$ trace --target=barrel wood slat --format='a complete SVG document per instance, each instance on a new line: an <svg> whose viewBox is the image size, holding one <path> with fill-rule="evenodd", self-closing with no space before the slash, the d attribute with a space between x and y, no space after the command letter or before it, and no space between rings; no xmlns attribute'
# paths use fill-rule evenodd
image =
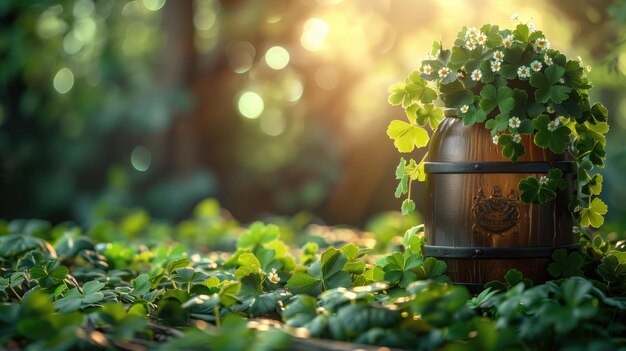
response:
<svg viewBox="0 0 626 351"><path fill-rule="evenodd" d="M492 280L501 280L507 270L514 268L519 270L536 283L550 279L547 270L551 254L557 247L575 248L576 239L572 231L572 216L568 209L568 204L574 190L574 165L563 155L558 155L536 146L529 136L523 136L525 154L515 164L501 155L501 147L493 144L490 131L480 124L469 127L447 110L446 117L432 136L425 166L426 180L425 231L428 244L424 246L424 254L444 260L448 266L448 274L454 282L477 288ZM517 187L520 180L532 176L540 177L553 167L562 168L569 183L568 189L558 192L556 200L543 205L529 205L520 201Z"/></svg>

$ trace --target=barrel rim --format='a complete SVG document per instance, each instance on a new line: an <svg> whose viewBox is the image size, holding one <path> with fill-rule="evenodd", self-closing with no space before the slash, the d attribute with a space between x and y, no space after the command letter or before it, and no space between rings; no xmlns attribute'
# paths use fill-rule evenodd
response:
<svg viewBox="0 0 626 351"><path fill-rule="evenodd" d="M549 246L512 247L464 247L444 246L422 245L422 253L427 257L444 258L461 259L517 259L540 258L547 258L551 257L555 250L559 249L572 250L578 250L580 246L579 242L574 244Z"/></svg>
<svg viewBox="0 0 626 351"><path fill-rule="evenodd" d="M459 174L478 173L482 174L489 173L547 173L552 169L556 168L566 173L572 173L576 170L574 161L544 161L542 162L424 162L424 173L429 174Z"/></svg>

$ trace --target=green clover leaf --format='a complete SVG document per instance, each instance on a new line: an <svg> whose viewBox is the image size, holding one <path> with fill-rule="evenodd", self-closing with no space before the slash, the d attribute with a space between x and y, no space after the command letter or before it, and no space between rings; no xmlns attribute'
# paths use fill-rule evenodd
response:
<svg viewBox="0 0 626 351"><path fill-rule="evenodd" d="M513 90L505 86L497 88L490 84L486 84L480 92L481 100L479 105L482 110L487 113L491 112L494 108L498 107L501 115L507 115L515 107L515 101L513 97Z"/></svg>
<svg viewBox="0 0 626 351"><path fill-rule="evenodd" d="M520 198L523 202L527 203L536 204L542 204L551 201L556 198L556 192L552 189L539 183L539 182L536 178L531 176L525 179L521 180L517 187L520 191Z"/></svg>
<svg viewBox="0 0 626 351"><path fill-rule="evenodd" d="M457 112L460 117L462 117L464 125L469 126L473 125L476 123L481 123L485 121L487 117L487 113L480 109L477 109L474 105L470 105L467 113Z"/></svg>
<svg viewBox="0 0 626 351"><path fill-rule="evenodd" d="M532 120L532 127L537 130L534 139L536 145L544 148L548 148L555 153L560 154L564 152L569 141L570 130L566 126L560 125L553 131L548 130L548 124L550 123L550 119L547 115L543 114Z"/></svg>
<svg viewBox="0 0 626 351"><path fill-rule="evenodd" d="M429 140L429 136L425 129L419 126L398 120L392 120L387 130L387 134L394 142L395 147L402 153L408 153L413 151L415 147L422 147L426 146Z"/></svg>
<svg viewBox="0 0 626 351"><path fill-rule="evenodd" d="M485 124L486 129L491 129L491 134L495 136L498 132L502 132L508 129L509 125L509 117L505 114L499 114L499 115L492 119L488 120Z"/></svg>
<svg viewBox="0 0 626 351"><path fill-rule="evenodd" d="M548 266L548 270L549 274L555 278L564 277L564 278L581 275L582 273L581 269L583 261L581 254L575 251L568 254L565 249L556 249L552 255L553 262Z"/></svg>
<svg viewBox="0 0 626 351"><path fill-rule="evenodd" d="M402 215L406 216L412 214L414 214L413 213L415 209L415 203L410 199L405 199L402 204L401 209Z"/></svg>
<svg viewBox="0 0 626 351"><path fill-rule="evenodd" d="M588 208L581 209L580 214L580 225L584 227L590 227L599 228L604 222L604 218L603 216L607 213L608 209L607 205L599 198L594 198L590 204Z"/></svg>
<svg viewBox="0 0 626 351"><path fill-rule="evenodd" d="M432 130L436 130L438 126L444 118L444 113L443 109L432 104L426 104L415 110L416 123L421 126L426 126L427 123Z"/></svg>
<svg viewBox="0 0 626 351"><path fill-rule="evenodd" d="M573 89L559 83L560 79L564 76L565 69L555 64L553 64L545 69L545 73L537 72L533 73L530 79L530 85L536 88L535 93L535 97L536 101L544 103L551 101L557 104L561 103L568 98L569 94Z"/></svg>
<svg viewBox="0 0 626 351"><path fill-rule="evenodd" d="M518 160L518 158L525 154L525 150L523 144L514 142L511 135L506 134L502 135L498 138L498 145L503 146L502 155L507 158L514 162Z"/></svg>
<svg viewBox="0 0 626 351"><path fill-rule="evenodd" d="M417 274L413 271L422 264L421 256L417 254L404 254L397 252L385 258L386 263L383 268L385 280L392 284L398 284L400 288L405 288L410 283L417 280Z"/></svg>

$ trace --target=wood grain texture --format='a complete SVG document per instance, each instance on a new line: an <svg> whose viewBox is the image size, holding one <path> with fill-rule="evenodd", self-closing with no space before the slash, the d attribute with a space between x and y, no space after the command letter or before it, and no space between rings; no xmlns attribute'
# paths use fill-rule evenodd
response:
<svg viewBox="0 0 626 351"><path fill-rule="evenodd" d="M475 173L471 174L427 174L426 183L425 233L429 245L461 247L482 247L511 248L566 245L575 243L575 236L572 232L572 216L567 207L574 190L574 174L567 174L569 188L558 192L557 199L545 205L529 205L520 201L517 187L520 180L533 175L538 177L544 174L489 174ZM501 147L493 144L490 131L482 125L464 126L461 119L447 116L431 138L427 162L511 162L501 155ZM444 259L448 265L448 274L454 282L482 284L492 280L502 280L507 270L514 268L523 272L525 276L538 283L549 279L546 269L550 261L549 257L528 259ZM528 135L522 137L526 152L517 162L564 161L565 157L537 147ZM491 232L485 228L507 228L501 232ZM480 216L476 217L477 210L471 211L476 206L480 207ZM481 225L480 219L490 223ZM484 201L490 198L495 200Z"/></svg>

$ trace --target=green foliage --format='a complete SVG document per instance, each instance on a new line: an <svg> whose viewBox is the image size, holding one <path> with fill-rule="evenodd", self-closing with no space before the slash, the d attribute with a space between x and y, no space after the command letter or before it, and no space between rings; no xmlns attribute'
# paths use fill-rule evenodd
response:
<svg viewBox="0 0 626 351"><path fill-rule="evenodd" d="M583 253L555 250L549 272L561 280L535 286L518 271L510 269L500 282L490 282L486 290L473 298L464 287L452 285L445 274L446 264L432 257L422 258L423 225L416 225L396 232L396 244L405 251L371 255L369 248L342 238L305 244L303 249L293 249L280 239L280 229L254 222L247 228L240 228L239 249L224 253L200 253L172 243L144 244L141 233L124 243L100 243L78 248L76 254L59 261L38 246L20 254L3 258L0 281L0 340L3 344L20 345L26 349L112 349L122 345L160 350L196 349L245 350L273 350L287 348L300 341L288 333L394 348L434 350L439 349L558 349L575 345L601 345L605 349L623 347L626 276L626 256L612 243L597 237L587 242ZM78 229L72 235L77 240L92 240ZM37 232L38 237L49 238L55 227ZM284 321L284 326L267 327L276 319ZM4 235L14 235L19 226L13 225ZM555 179L563 174L553 170L549 175ZM319 246L329 246L327 250L318 255ZM52 245L42 238L44 248Z"/></svg>
<svg viewBox="0 0 626 351"><path fill-rule="evenodd" d="M568 98L569 93L572 91L572 88L564 85L559 82L565 73L565 68L559 66L554 64L546 68L544 73L538 72L533 73L530 80L530 84L535 88L535 97L536 101L543 103L551 102L559 104Z"/></svg>

